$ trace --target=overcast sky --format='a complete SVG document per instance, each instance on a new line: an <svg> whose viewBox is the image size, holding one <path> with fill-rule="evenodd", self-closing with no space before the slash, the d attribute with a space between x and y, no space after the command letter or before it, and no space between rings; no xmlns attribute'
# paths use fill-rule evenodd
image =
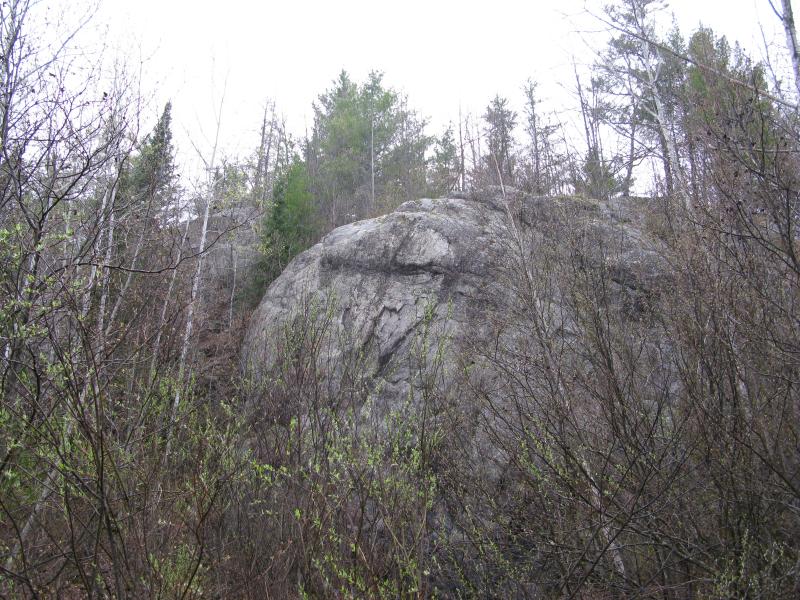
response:
<svg viewBox="0 0 800 600"><path fill-rule="evenodd" d="M243 154L254 146L262 108L267 97L275 100L294 134L301 136L312 121L311 103L344 68L359 81L372 69L384 71L386 83L407 93L410 105L431 121L430 133L437 133L448 120L457 118L460 103L464 112L480 113L495 92L521 103L521 86L529 76L539 81L542 93L558 108L570 105L563 86L572 86L572 60L590 63L591 31L600 27L583 13L584 5L599 13L604 1L562 0L556 2L495 0L488 2L441 0L370 1L352 0L217 1L187 0L102 0L96 22L114 44L146 59L142 69L145 89L152 102L149 110L154 116L168 99L173 100L177 144L185 146L188 134L202 147L213 134L213 110L227 76L227 90L223 121L224 151L228 154ZM759 23L776 44L783 45L782 34L766 0L671 0L668 7L686 32L701 22L741 42L758 55L764 51ZM191 151L183 147L184 161L190 160Z"/></svg>

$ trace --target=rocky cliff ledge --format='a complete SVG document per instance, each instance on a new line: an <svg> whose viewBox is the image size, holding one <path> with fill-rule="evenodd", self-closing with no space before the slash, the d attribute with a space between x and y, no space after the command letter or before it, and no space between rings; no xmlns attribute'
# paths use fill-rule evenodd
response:
<svg viewBox="0 0 800 600"><path fill-rule="evenodd" d="M388 215L345 225L329 233L320 242L294 259L269 289L253 315L243 344L244 365L257 375L266 373L277 360L285 325L302 312L314 311L328 321L324 355L329 373L345 352L361 352L368 375L379 383L383 399L406 393L411 385L408 356L425 327L439 338L447 335L447 360L451 362L467 344L482 339L489 344L500 328L513 337L523 334L512 327L522 280L543 277L542 260L570 261L579 255L583 264L610 270L621 309L635 312L636 303L645 300L662 271L657 241L646 232L645 201L623 199L601 202L568 197L558 198L530 197L507 189L505 195L496 190L466 197L410 200ZM550 307L553 335L568 335L570 324L553 312L560 300L557 285L548 285L542 278L540 293Z"/></svg>

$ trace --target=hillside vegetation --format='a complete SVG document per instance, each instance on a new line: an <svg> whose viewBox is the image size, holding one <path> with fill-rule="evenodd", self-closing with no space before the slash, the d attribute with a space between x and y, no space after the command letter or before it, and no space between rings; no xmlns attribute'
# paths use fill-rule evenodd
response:
<svg viewBox="0 0 800 600"><path fill-rule="evenodd" d="M176 166L171 102L143 132L138 82L127 71L36 28L36 2L9 0L0 4L0 596L12 598L792 598L800 595L800 234L800 59L788 0L776 11L788 35L795 87L789 91L762 65L710 29L660 34L662 16L652 0L618 0L603 13L609 35L588 76L574 73L579 136L543 108L535 82L527 81L522 114L496 94L481 115L467 115L434 136L402 92L387 87L378 71L357 83L344 71L315 101L313 123L302 140L291 136L273 103L264 112L258 145L248 157L223 156L216 142L199 149L206 169L191 183Z"/></svg>

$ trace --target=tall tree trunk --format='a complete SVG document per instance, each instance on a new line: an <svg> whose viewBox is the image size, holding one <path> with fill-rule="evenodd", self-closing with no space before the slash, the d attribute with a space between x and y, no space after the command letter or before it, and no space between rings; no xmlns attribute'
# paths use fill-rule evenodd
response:
<svg viewBox="0 0 800 600"><path fill-rule="evenodd" d="M178 254L174 269L172 271L170 280L157 328L157 334L154 342L150 366L148 371L149 375L148 381L153 384L156 371L157 362L160 355L160 344L164 329L166 325L166 320L169 304L169 299L172 297L177 277L179 266L183 258L183 251L188 235L190 221L188 218L184 225L184 229L178 249Z"/></svg>
<svg viewBox="0 0 800 600"><path fill-rule="evenodd" d="M626 197L629 197L631 193L635 155L636 135L637 129L635 121L632 119L629 135L628 160L627 160L625 177L623 183L622 195Z"/></svg>
<svg viewBox="0 0 800 600"><path fill-rule="evenodd" d="M372 211L374 211L375 205L375 176L374 143L374 116L372 116L370 126L370 163L371 185L371 205L367 216L372 216Z"/></svg>
<svg viewBox="0 0 800 600"><path fill-rule="evenodd" d="M636 135L638 130L637 125L639 96L635 92L629 75L626 79L627 88L630 101L630 120L628 157L626 167L626 172L622 191L624 196L630 196L633 179L633 172L636 153Z"/></svg>
<svg viewBox="0 0 800 600"><path fill-rule="evenodd" d="M673 175L672 162L670 158L667 142L662 131L659 130L658 139L661 147L662 161L664 170L665 184L665 192L668 197L672 197L675 192L675 187Z"/></svg>
<svg viewBox="0 0 800 600"><path fill-rule="evenodd" d="M461 106L459 103L459 137L460 159L459 171L460 191L464 192L466 188L465 175L465 155L462 128L462 117Z"/></svg>
<svg viewBox="0 0 800 600"><path fill-rule="evenodd" d="M228 329L230 330L232 327L234 307L237 278L237 269L238 257L232 243L231 246L231 261L233 266L232 281L229 310Z"/></svg>
<svg viewBox="0 0 800 600"><path fill-rule="evenodd" d="M265 206L270 192L268 183L269 177L270 160L274 135L274 131L276 122L275 111L275 104L272 102L265 105L261 128L259 149L258 150L255 180L256 188L258 192L258 199L261 209Z"/></svg>
<svg viewBox="0 0 800 600"><path fill-rule="evenodd" d="M598 179L601 174L599 149L596 144L596 137L594 134L594 126L591 122L591 118L588 113L589 111L588 103L584 96L581 81L575 65L573 65L575 74L578 97L580 104L582 118L587 148L587 160L584 174L587 180L584 192L599 199L601 190L599 190Z"/></svg>
<svg viewBox="0 0 800 600"><path fill-rule="evenodd" d="M787 45L792 63L795 86L800 99L800 49L798 45L797 33L793 16L793 12L791 4L791 0L781 0L782 6L782 11L780 14L770 0L770 4L776 14L783 24L787 41Z"/></svg>
<svg viewBox="0 0 800 600"><path fill-rule="evenodd" d="M650 45L645 36L646 32L642 31L641 35L642 53L647 87L652 97L655 110L647 110L657 123L664 162L665 176L667 183L667 192L669 196L675 195L687 211L690 206L689 195L682 177L677 146L669 126L669 122L661 93L658 88L658 66L654 66Z"/></svg>
<svg viewBox="0 0 800 600"><path fill-rule="evenodd" d="M215 164L218 147L225 96L225 91L223 90L217 117L215 139L210 159L206 165L208 170L207 195L203 216L199 246L199 255L197 261L197 266L193 277L184 333L182 342L178 372L178 380L166 430L166 437L167 441L164 456L165 461L170 454L172 435L179 411L188 353L189 343L193 330L195 313L201 276L204 262L204 257L210 212L211 208L215 201L216 190L215 171Z"/></svg>

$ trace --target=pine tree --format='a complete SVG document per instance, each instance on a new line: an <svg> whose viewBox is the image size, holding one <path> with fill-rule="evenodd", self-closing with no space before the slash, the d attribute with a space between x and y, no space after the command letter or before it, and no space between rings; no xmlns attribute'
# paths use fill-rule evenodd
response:
<svg viewBox="0 0 800 600"><path fill-rule="evenodd" d="M460 175L460 164L458 152L455 142L453 127L450 123L439 137L434 140L433 155L430 162L428 174L430 194L438 196L452 191L458 187Z"/></svg>
<svg viewBox="0 0 800 600"><path fill-rule="evenodd" d="M171 202L176 191L177 177L171 127L172 120L171 116L172 104L168 101L153 131L145 140L138 154L133 159L123 184L124 191L133 202L140 205L144 204L157 210L166 208Z"/></svg>
<svg viewBox="0 0 800 600"><path fill-rule="evenodd" d="M274 188L272 209L266 219L264 227L264 251L269 272L268 280L278 275L286 266L291 259L314 243L319 230L314 212L313 199L310 189L310 181L305 164L296 158L281 177L277 179Z"/></svg>
<svg viewBox="0 0 800 600"><path fill-rule="evenodd" d="M490 180L494 183L506 185L514 183L513 131L516 125L517 114L508 107L508 100L497 95L490 102L483 117L486 124L486 134L489 154L485 157Z"/></svg>
<svg viewBox="0 0 800 600"><path fill-rule="evenodd" d="M541 102L537 88L537 82L529 79L523 88L525 99L524 113L525 119L524 125L528 138L528 145L527 160L521 160L518 166L522 172L517 176L526 190L536 194L553 194L560 191L565 179L564 174L564 156L558 152L555 137L560 127L550 122L541 113L539 106Z"/></svg>
<svg viewBox="0 0 800 600"><path fill-rule="evenodd" d="M688 198L680 157L679 140L676 136L677 100L684 68L671 54L661 51L668 44L681 44L680 37L673 34L666 44L657 36L654 15L661 6L660 0L619 0L605 9L607 18L619 34L612 38L608 49L599 66L611 88L625 98L625 102L615 110L615 115L624 115L627 120L628 137L630 141L627 161L630 166L637 160L636 140L641 137L655 142L664 171L665 190L668 196L676 196L685 206ZM629 188L633 172L628 171L622 187ZM644 134L639 136L638 129Z"/></svg>
<svg viewBox="0 0 800 600"><path fill-rule="evenodd" d="M330 227L392 208L401 201L422 193L425 187L425 152L430 142L423 134L424 122L406 107L405 97L382 84L382 73L372 71L363 85L357 85L344 70L335 82L333 88L321 95L314 107L315 115L314 129L306 145L305 158L311 180L311 188Z"/></svg>

